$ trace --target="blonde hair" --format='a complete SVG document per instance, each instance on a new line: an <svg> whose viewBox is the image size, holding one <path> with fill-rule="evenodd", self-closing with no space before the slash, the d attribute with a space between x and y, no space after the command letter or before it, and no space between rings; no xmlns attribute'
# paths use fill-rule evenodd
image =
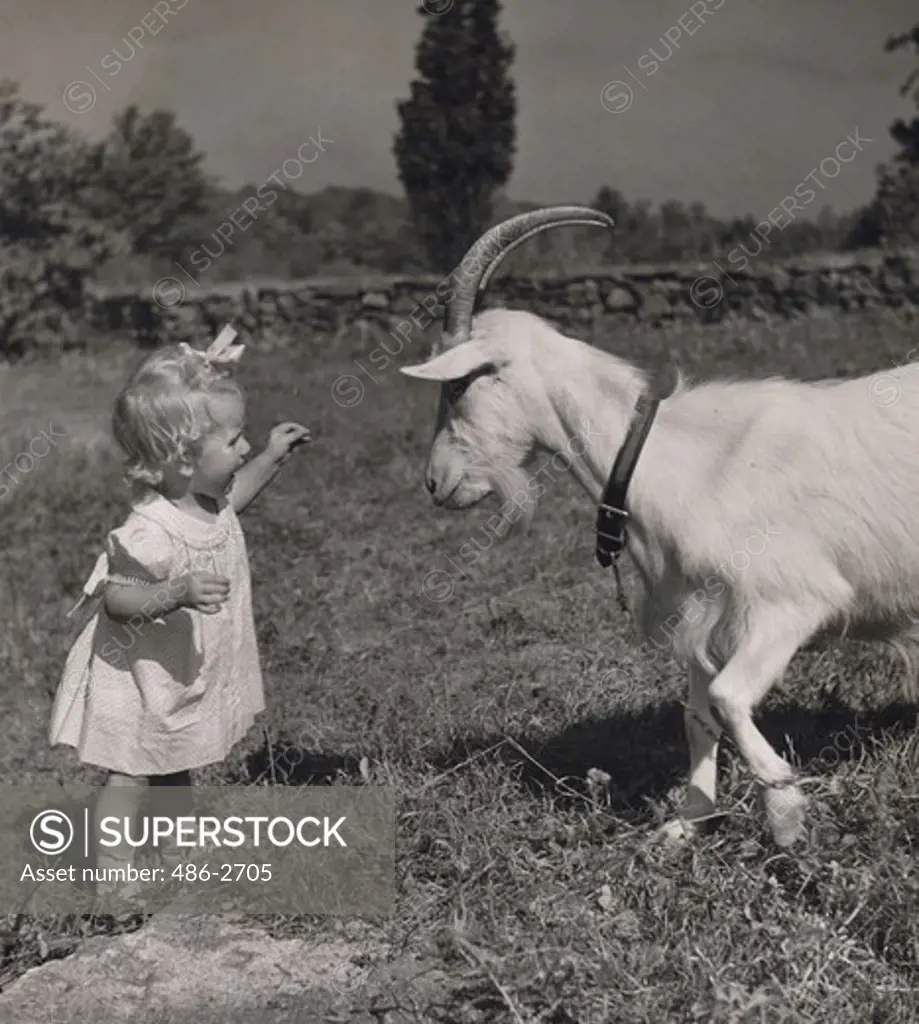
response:
<svg viewBox="0 0 919 1024"><path fill-rule="evenodd" d="M244 402L244 392L228 370L210 363L203 353L182 343L162 348L147 358L135 371L115 399L112 416L113 435L126 456L125 477L135 488L144 485L156 488L162 484L165 469L173 463L190 463L198 455L201 440L216 426L208 406L208 398L218 395L234 395Z"/></svg>

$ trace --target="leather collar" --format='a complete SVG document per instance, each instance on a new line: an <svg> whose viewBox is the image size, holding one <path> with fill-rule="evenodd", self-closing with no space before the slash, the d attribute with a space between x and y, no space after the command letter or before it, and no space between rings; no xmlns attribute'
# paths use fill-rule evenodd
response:
<svg viewBox="0 0 919 1024"><path fill-rule="evenodd" d="M597 541L596 558L605 569L614 564L626 546L629 514L627 510L627 492L640 455L661 401L673 394L678 378L674 367L668 366L652 378L636 401L625 438L617 454L599 505L596 524Z"/></svg>

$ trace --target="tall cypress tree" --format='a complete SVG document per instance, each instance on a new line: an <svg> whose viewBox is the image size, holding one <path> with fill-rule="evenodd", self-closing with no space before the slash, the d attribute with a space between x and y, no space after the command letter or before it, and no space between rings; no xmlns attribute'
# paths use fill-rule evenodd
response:
<svg viewBox="0 0 919 1024"><path fill-rule="evenodd" d="M411 98L396 105L402 122L393 150L414 221L434 270L445 273L453 269L471 244L491 222L493 194L507 182L514 164L516 93L509 72L515 48L497 28L501 0L456 0L443 14L433 14L423 6L417 10L426 20L416 53L415 66L419 76L411 85Z"/></svg>

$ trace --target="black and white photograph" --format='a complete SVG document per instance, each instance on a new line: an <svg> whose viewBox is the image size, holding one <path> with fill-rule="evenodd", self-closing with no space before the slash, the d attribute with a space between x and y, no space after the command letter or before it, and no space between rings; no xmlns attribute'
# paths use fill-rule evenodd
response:
<svg viewBox="0 0 919 1024"><path fill-rule="evenodd" d="M0 1023L54 1024L916 1024L919 1012L919 8L907 0L120 0L0 0Z"/></svg>

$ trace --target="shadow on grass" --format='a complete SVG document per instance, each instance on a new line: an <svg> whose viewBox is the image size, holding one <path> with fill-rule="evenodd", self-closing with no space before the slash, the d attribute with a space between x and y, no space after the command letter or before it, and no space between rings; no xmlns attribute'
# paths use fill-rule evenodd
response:
<svg viewBox="0 0 919 1024"><path fill-rule="evenodd" d="M653 816L647 800L661 800L673 786L685 782L688 770L688 747L684 736L683 707L673 700L657 705L619 711L608 717L580 722L549 738L497 735L464 738L434 760L430 767L438 773L457 768L470 758L496 747L489 757L502 763L534 791L551 792L563 803L588 795L587 774L593 767L611 776L608 786L610 808L620 814L645 818ZM833 699L817 709L789 706L768 709L755 716L756 723L774 749L793 762L803 776L830 775L839 764L870 752L874 742L890 731L909 733L919 724L919 708L899 702L880 709L859 712ZM247 756L236 783L268 782L283 785L329 785L360 780L359 758L352 756L312 751L281 741L270 748L266 745ZM732 741L722 742L720 757L739 757Z"/></svg>
<svg viewBox="0 0 919 1024"><path fill-rule="evenodd" d="M673 700L660 705L622 711L602 719L581 722L548 739L513 737L495 752L532 790L553 792L562 803L588 795L587 772L593 767L610 775L608 786L610 809L629 817L652 818L648 800L662 799L674 785L685 782L688 771L688 747L684 736L683 707ZM898 702L880 710L856 711L835 701L820 708L785 707L766 710L755 716L756 724L773 747L796 766L802 775L830 775L839 764L858 757L889 731L911 732L919 722L919 708ZM503 736L490 736L461 742L444 755L437 767L444 771L504 740ZM721 743L721 756L738 757L737 749L731 741Z"/></svg>

